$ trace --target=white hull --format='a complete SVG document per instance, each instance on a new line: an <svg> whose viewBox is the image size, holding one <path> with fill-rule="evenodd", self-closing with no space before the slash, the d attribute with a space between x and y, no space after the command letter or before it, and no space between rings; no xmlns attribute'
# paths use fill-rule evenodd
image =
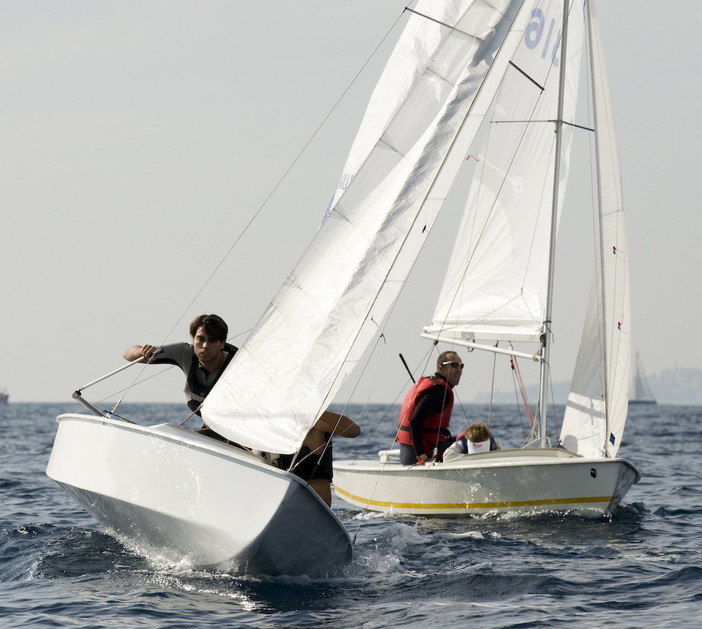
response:
<svg viewBox="0 0 702 629"><path fill-rule="evenodd" d="M58 430L46 472L103 524L110 533L142 554L161 557L172 563L258 574L311 574L325 571L351 561L352 542L342 523L306 483L293 474L273 468L254 455L210 438L167 424L145 427L116 420L77 414L58 416Z"/></svg>
<svg viewBox="0 0 702 629"><path fill-rule="evenodd" d="M349 503L366 509L394 514L452 515L476 515L505 513L568 512L587 517L599 517L610 513L640 476L637 470L624 459L584 458L562 449L518 449L468 455L455 461L403 467L399 462L341 461L334 464L334 487L337 495Z"/></svg>

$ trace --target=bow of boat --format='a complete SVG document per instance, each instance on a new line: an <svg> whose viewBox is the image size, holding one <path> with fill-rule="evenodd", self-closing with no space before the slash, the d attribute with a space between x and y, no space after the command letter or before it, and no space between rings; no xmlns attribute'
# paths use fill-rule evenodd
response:
<svg viewBox="0 0 702 629"><path fill-rule="evenodd" d="M169 424L146 427L109 418L70 414L58 417L58 430L46 472L103 524L110 533L144 555L164 557L169 562L258 574L312 574L326 571L350 561L352 554L351 540L344 526L322 500L297 476L270 466L259 457L241 449Z"/></svg>

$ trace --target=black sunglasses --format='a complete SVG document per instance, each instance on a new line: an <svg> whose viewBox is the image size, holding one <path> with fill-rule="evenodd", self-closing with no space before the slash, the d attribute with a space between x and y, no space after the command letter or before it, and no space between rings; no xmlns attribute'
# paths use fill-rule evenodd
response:
<svg viewBox="0 0 702 629"><path fill-rule="evenodd" d="M460 363L455 361L446 361L441 363L442 366L449 365L454 368L458 368L463 369L464 367L464 363Z"/></svg>

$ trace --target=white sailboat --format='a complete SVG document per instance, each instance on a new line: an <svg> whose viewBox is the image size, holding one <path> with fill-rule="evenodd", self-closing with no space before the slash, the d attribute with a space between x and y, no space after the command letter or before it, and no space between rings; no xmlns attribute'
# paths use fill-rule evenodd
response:
<svg viewBox="0 0 702 629"><path fill-rule="evenodd" d="M595 517L610 513L640 476L634 466L617 456L626 420L630 348L630 317L626 238L617 151L597 21L591 0L525 2L527 21L521 24L519 10L510 27L518 40L495 50L485 85L496 71L500 83L486 118L488 128L479 149L469 147L473 136L465 131L483 111L482 107L469 108L463 115L463 127L451 145L446 162L471 154L478 162L465 206L465 213L432 322L424 328L423 336L457 349L484 350L534 359L540 366L540 398L536 424L526 447L466 455L451 462L404 466L386 450L374 461L340 461L335 464L335 492L347 502L370 510L418 514L477 514L511 512L562 511ZM546 432L556 243L565 190L570 168L573 134L589 134L596 153L593 168L597 179L595 279L557 447L551 447ZM594 123L579 122L577 105L583 56L589 61L585 75L591 79L589 93ZM425 205L435 206L444 195L442 175L451 168L445 165L425 196ZM427 73L437 67L436 57L426 58ZM371 122L379 116L371 109L367 115Z"/></svg>
<svg viewBox="0 0 702 629"><path fill-rule="evenodd" d="M369 105L369 112L349 156L346 172L323 225L203 404L202 413L208 427L252 451L296 453L309 429L329 406L370 345L382 334L383 326L498 90L527 90L511 83L518 74L550 103L554 45L557 52L559 3L530 0L423 0L416 4ZM114 534L146 554L163 556L170 561L269 574L311 573L349 562L353 553L349 535L335 514L295 474L270 467L262 457L170 424L139 426L105 414L87 404L94 414L68 414L58 417L58 429L47 472ZM574 390L561 437L567 449L546 447L480 455L486 464L476 469L463 464L395 469L408 480L392 482L378 494L378 478L389 479L391 465L346 463L336 466L336 488L345 499L365 507L401 509L422 513L449 512L444 503L461 503L457 511L469 511L471 486L481 486L507 505L516 484L552 488L550 496L538 493L540 504L608 510L639 476L631 465L615 457L624 421L619 415L627 393L615 384L628 380L627 339L613 340L610 322L629 309L624 257L602 260L601 275L609 293L624 287L624 296L598 312L608 331L596 338L614 360L606 363L607 399L591 391L592 373L583 373ZM534 354L548 366L550 303L546 279L528 279L522 287L522 308L506 309L499 323L483 335L485 317L470 311L456 318L452 300L443 297L427 335L453 346L493 337L501 325L510 341L547 339ZM553 134L572 115L566 106L543 117L539 98L525 97L525 107L534 106L541 128L550 128L535 145L535 177L553 181L554 170L541 164L547 154L566 154L568 132ZM519 176L499 160L490 163L492 178L509 173L508 184L484 190L491 195L505 189L518 200L539 205L543 199L527 181L529 159L522 157ZM605 224L623 222L617 185L603 191ZM523 235L528 226L506 223L500 239L473 247L473 258L484 249L506 250L512 228ZM436 470L440 486L457 488L439 507L427 486ZM598 442L582 433L575 416L586 416L602 435ZM540 267L547 256L550 235L533 241ZM619 175L612 151L601 158L600 171ZM531 143L533 113L517 123ZM509 199L497 208L497 221L509 221ZM519 493L520 504L531 504L530 490ZM526 41L538 54L522 59ZM527 481L514 482L519 470L527 470ZM516 473L506 475L492 471L512 466ZM623 233L620 229L615 243L624 252ZM580 12L582 2L574 2L569 11ZM609 114L597 127L609 128Z"/></svg>
<svg viewBox="0 0 702 629"><path fill-rule="evenodd" d="M649 383L638 350L635 354L632 366L629 390L629 404L641 404L656 405L657 401Z"/></svg>

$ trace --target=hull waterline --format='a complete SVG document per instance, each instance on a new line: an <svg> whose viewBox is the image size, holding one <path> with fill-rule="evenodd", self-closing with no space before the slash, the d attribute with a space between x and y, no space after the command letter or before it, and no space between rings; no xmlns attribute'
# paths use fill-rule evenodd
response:
<svg viewBox="0 0 702 629"><path fill-rule="evenodd" d="M336 568L352 560L352 547L348 533L336 516L302 480L292 474L273 468L254 455L204 436L166 424L144 427L117 420L77 414L59 416L57 434L46 472L105 526L107 531L143 555L162 558L171 563L253 574L316 574Z"/></svg>
<svg viewBox="0 0 702 629"><path fill-rule="evenodd" d="M504 450L465 456L456 461L415 466L404 466L396 462L340 461L334 465L334 488L338 496L353 505L374 511L396 514L446 515L474 515L511 513L566 512L588 517L600 517L610 513L640 476L635 467L623 459L584 458L560 449L526 449L522 450Z"/></svg>

